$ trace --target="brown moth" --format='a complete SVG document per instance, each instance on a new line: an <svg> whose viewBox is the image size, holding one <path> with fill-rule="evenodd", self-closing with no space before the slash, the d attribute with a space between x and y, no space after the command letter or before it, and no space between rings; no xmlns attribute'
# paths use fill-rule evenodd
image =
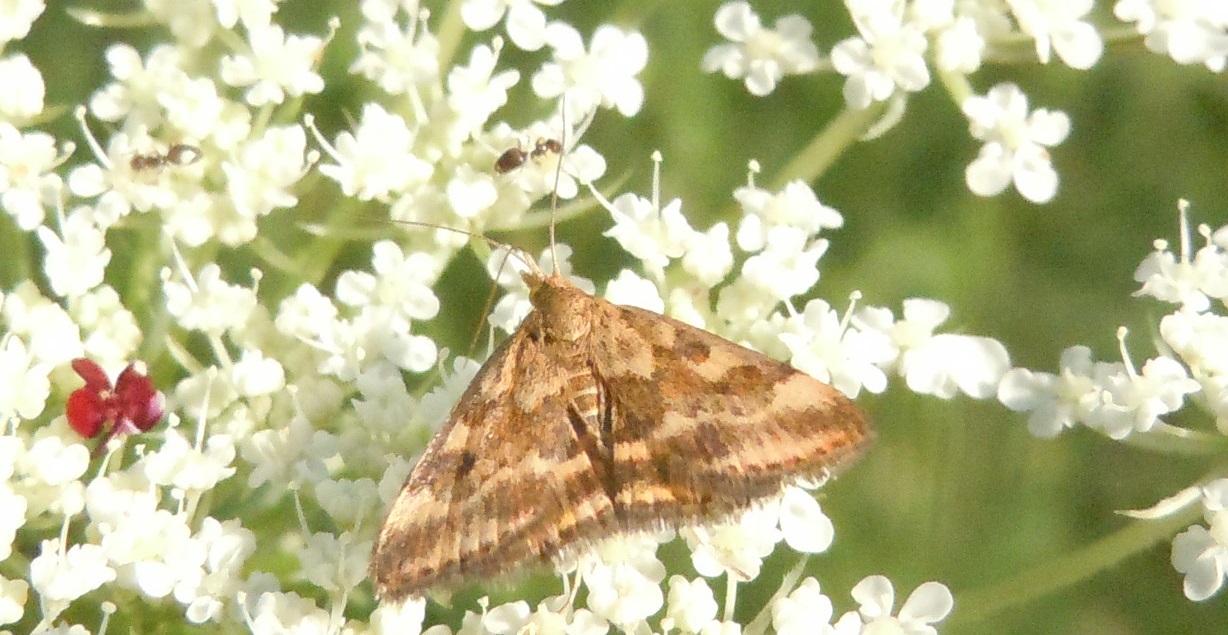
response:
<svg viewBox="0 0 1228 635"><path fill-rule="evenodd" d="M824 478L850 462L873 438L869 422L853 402L837 390L781 362L671 318L638 308L618 306L582 291L557 274L546 275L536 269L524 275L534 310L481 368L439 433L432 439L393 504L374 545L370 568L378 596L394 602L429 591L502 576L525 565L560 561L611 535L655 530L726 519L780 493L783 486L804 479Z"/></svg>

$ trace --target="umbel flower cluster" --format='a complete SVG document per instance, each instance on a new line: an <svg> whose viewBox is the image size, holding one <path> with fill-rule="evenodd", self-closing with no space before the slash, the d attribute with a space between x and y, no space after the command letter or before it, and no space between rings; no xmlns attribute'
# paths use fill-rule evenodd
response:
<svg viewBox="0 0 1228 635"><path fill-rule="evenodd" d="M1055 374L1012 367L1006 347L989 337L941 331L952 311L942 300L914 297L895 310L851 299L818 300L819 263L845 219L799 177L776 189L759 186L757 165L731 193L739 214L700 230L655 184L649 193L605 194L606 158L583 139L590 123L635 116L652 96L641 82L654 44L634 29L607 23L585 32L550 15L562 0L465 0L428 7L412 0L369 0L315 32L289 30L276 0L145 0L124 16L31 0L0 4L0 232L33 255L1 260L0 374L0 632L74 634L207 628L258 633L761 633L930 633L957 608L952 592L940 582L911 582L901 603L890 578L861 570L850 590L828 595L815 577L764 563L773 552L826 553L838 531L809 490L787 487L778 499L720 525L614 538L560 572L562 594L478 599L448 617L432 600L377 605L366 577L373 534L428 439L443 423L486 355L453 356L437 323L453 260L474 250L502 293L488 315L494 329L510 333L531 308L518 261L454 231L370 223L367 214L478 234L546 226L549 200L609 215L607 234L635 265L597 282L573 274L566 243L542 253L539 265L613 301L659 311L785 361L852 396L883 392L893 382L917 394L990 400L1026 414L1028 430L1043 438L1083 425L1117 441L1145 436L1211 443L1228 432L1228 228L1199 227L1197 250L1182 208L1179 251L1160 241L1137 269L1140 293L1175 307L1159 321L1157 356L1136 364L1121 333L1122 359L1096 362L1086 346L1067 349ZM1030 108L1022 88L1005 82L977 95L971 81L997 42L1026 40L1037 59L1084 71L1100 60L1105 43L1090 2L845 0L854 31L823 55L806 18L789 14L767 28L748 2L727 2L714 13L716 44L687 72L718 71L765 98L789 75L840 75L848 108L875 112L872 134L882 134L904 116L907 98L940 76L982 148L965 169L968 191L983 198L1013 190L1032 203L1051 201L1059 184L1049 153L1068 136L1072 123L1062 111ZM19 47L49 12L62 12L95 29L146 24L164 40L139 49L121 40L96 53L110 70L83 105L46 103L50 80ZM1135 516L1186 519L1172 543L1172 562L1191 601L1214 596L1228 576L1228 479L1209 478ZM1228 59L1228 13L1215 4L1119 0L1111 11L1150 51L1220 72ZM306 110L332 81L361 85L365 99L350 113ZM1193 401L1214 415L1218 432L1197 433L1163 421ZM514 128L505 107L520 92L550 115ZM526 160L506 171L492 167L511 148L524 148ZM768 600L749 607L738 589L760 584ZM505 63L504 56L539 60L531 75ZM325 79L324 62L344 55L345 73ZM529 152L541 138L560 141L562 152ZM658 547L676 539L689 557L669 558ZM71 137L47 132L65 118L75 122Z"/></svg>

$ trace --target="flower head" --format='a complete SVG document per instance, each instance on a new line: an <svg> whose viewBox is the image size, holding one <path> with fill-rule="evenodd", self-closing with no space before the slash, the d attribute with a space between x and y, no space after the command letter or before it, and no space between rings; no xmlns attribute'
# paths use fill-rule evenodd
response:
<svg viewBox="0 0 1228 635"><path fill-rule="evenodd" d="M995 196L1012 183L1022 196L1035 203L1045 203L1053 198L1057 190L1058 176L1051 163L1047 148L1062 142L1070 131L1070 119L1062 112L1039 109L1029 113L1026 95L1015 84L1005 83L994 86L985 97L971 97L963 102L963 111L970 121L972 136L985 142L978 156L966 169L966 183L972 192L981 196Z"/></svg>
<svg viewBox="0 0 1228 635"><path fill-rule="evenodd" d="M809 73L819 66L819 53L811 38L812 26L804 17L794 14L778 18L773 29L763 28L758 16L746 1L737 0L723 5L716 11L715 22L717 30L732 43L714 46L705 53L701 66L706 73L719 70L731 79L745 78L745 85L752 95L763 96L772 92L780 79L785 75Z"/></svg>

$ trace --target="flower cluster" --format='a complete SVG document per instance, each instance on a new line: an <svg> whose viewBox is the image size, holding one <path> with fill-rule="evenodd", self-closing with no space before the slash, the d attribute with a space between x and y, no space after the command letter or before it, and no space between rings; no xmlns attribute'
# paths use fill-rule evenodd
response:
<svg viewBox="0 0 1228 635"><path fill-rule="evenodd" d="M1057 374L1016 368L1007 372L998 388L998 399L1011 410L1028 412L1028 429L1039 437L1055 437L1066 429L1081 425L1119 441L1140 435L1162 440L1186 439L1198 443L1212 443L1200 432L1167 424L1164 420L1191 404L1212 418L1219 433L1228 435L1228 317L1222 313L1228 293L1228 226L1214 230L1203 224L1196 229L1205 243L1194 252L1188 219L1188 203L1179 204L1180 230L1179 252L1174 254L1166 240L1156 240L1155 251L1139 264L1134 279L1142 285L1136 295L1148 296L1175 307L1156 324L1158 354L1137 367L1126 347L1126 328L1119 329L1121 361L1095 361L1088 346L1072 346L1062 353ZM1228 524L1228 480L1219 479L1191 488L1157 505L1153 512L1128 514L1148 520L1175 514L1182 507L1201 500L1209 528L1194 525L1173 539L1172 565L1185 576L1184 593L1190 600L1203 601L1219 591L1228 573Z"/></svg>
<svg viewBox="0 0 1228 635"><path fill-rule="evenodd" d="M1026 94L1015 84L998 84L982 96L974 95L968 78L1021 41L1031 42L1037 61L1047 65L1053 57L1074 70L1088 70L1100 60L1106 43L1091 19L1093 0L1066 2L1030 0L984 3L964 3L947 0L844 0L858 34L836 43L825 60L811 39L811 23L796 13L777 19L774 29L765 28L751 6L743 0L732 0L716 11L715 29L730 42L712 47L701 64L708 73L719 70L732 79L744 78L747 91L756 96L769 95L784 76L834 71L845 77L844 99L851 108L864 109L876 103L889 103L894 112L886 117L886 126L900 119L907 95L926 89L936 73L969 120L973 137L986 143L967 169L967 188L978 196L997 196L1011 183L1025 199L1035 203L1048 203L1057 193L1058 178L1045 147L1062 143L1070 129L1065 114L1042 109L1028 115ZM1121 21L1133 23L1149 49L1183 64L1200 63L1218 73L1228 59L1228 11L1217 3L1118 0L1113 13Z"/></svg>
<svg viewBox="0 0 1228 635"><path fill-rule="evenodd" d="M1181 205L1181 253L1172 254L1166 241L1157 241L1156 250L1139 265L1134 278L1144 286L1137 293L1176 305L1176 309L1159 320L1158 331L1162 344L1161 353L1137 367L1126 348L1126 329L1119 330L1121 361L1095 362L1088 347L1074 346L1063 351L1057 375L1017 368L1007 373L998 389L998 398L1010 409L1029 413L1028 428L1039 437L1054 437L1064 429L1082 424L1117 440L1165 427L1161 418L1180 409L1191 398L1208 405L1221 432L1228 433L1228 410L1226 404L1228 345L1222 334L1228 331L1228 318L1213 311L1211 300L1228 297L1228 227L1214 232L1204 225L1198 229L1207 243L1194 254L1191 250L1186 203Z"/></svg>
<svg viewBox="0 0 1228 635"><path fill-rule="evenodd" d="M414 0L362 0L352 20L290 29L275 0L146 2L138 15L118 16L77 9L71 14L86 25L157 24L169 37L143 50L119 41L100 54L110 74L79 108L47 103L43 72L15 46L0 56L0 130L0 210L39 271L15 257L0 264L11 284L0 300L0 628L42 633L136 629L148 619L251 632L392 633L736 633L740 584L775 584L777 546L805 555L828 551L837 530L811 492L797 485L735 519L658 534L619 536L558 566L565 592L538 600L482 601L455 625L427 624L426 599L376 606L366 579L372 536L418 456L477 372L480 361L447 354L444 321L449 267L477 233L545 226L549 212L531 210L542 198L592 196L611 217L607 235L634 263L605 283L572 276L569 245L553 243L538 263L615 302L657 310L788 362L852 396L885 391L892 377L920 395L990 399L1030 414L1029 428L1044 437L1081 423L1114 439L1165 432L1163 418L1194 398L1206 403L1228 435L1228 327L1216 309L1228 295L1228 230L1200 229L1207 246L1192 254L1184 225L1180 255L1161 243L1136 274L1145 294L1179 306L1158 325L1165 349L1137 368L1123 349L1121 362L1095 362L1083 346L1066 352L1059 376L1012 368L1005 347L991 338L945 331L952 309L937 298L907 298L898 310L865 304L856 292L845 309L813 296L830 235L845 219L801 179L768 189L756 184L757 165L731 196L739 213L704 229L691 226L680 200L662 202L659 173L650 194L603 195L606 158L582 141L594 116L634 116L650 98L640 82L649 60L649 41L635 30L604 23L587 34L547 14L560 0L463 0L434 13ZM821 57L806 18L789 14L767 28L747 2L731 2L716 11L716 30L727 39L696 65L741 80L755 96L768 96L785 76L835 69L851 107L868 108L926 88L934 75L967 77L993 56L993 45L1024 37L1038 60L1086 70L1102 55L1101 35L1087 20L1090 4L1018 0L982 7L936 0L847 0L855 33ZM957 99L983 149L966 171L969 189L987 197L1013 187L1035 203L1053 198L1058 180L1047 153L1070 132L1064 113L1030 108L1021 88L1004 83ZM841 611L799 567L759 609L758 626L784 633L929 633L954 610L952 593L938 581L920 584L896 611L892 581L872 574L851 589L855 610ZM1115 13L1178 62L1223 67L1228 19L1216 11L1121 0ZM1174 540L1173 561L1191 599L1205 599L1222 587L1227 559L1222 480L1198 487L1209 528L1194 526ZM473 246L503 292L488 323L510 333L531 309L518 255ZM317 106L331 61L348 51L347 73L371 95L345 114ZM49 7L39 0L17 0L0 6L0 44L21 41ZM391 220L419 226L394 241L356 221L384 209ZM69 112L81 131L73 141L53 137L42 125ZM518 89L538 119L513 127L507 105ZM512 148L534 148L513 166L494 166ZM504 57L539 64L525 76ZM681 560L659 548L674 539Z"/></svg>

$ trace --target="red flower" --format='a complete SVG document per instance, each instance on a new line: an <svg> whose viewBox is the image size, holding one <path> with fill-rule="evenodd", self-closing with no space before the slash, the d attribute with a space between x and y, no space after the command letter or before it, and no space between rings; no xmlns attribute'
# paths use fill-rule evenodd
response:
<svg viewBox="0 0 1228 635"><path fill-rule="evenodd" d="M143 362L134 362L122 371L113 386L101 367L92 360L81 358L72 361L71 366L85 382L85 386L73 392L67 402L66 413L70 426L84 437L93 438L106 431L98 447L104 446L114 435L137 433L147 431L159 422L163 416L164 396L155 387L147 375L147 368Z"/></svg>

